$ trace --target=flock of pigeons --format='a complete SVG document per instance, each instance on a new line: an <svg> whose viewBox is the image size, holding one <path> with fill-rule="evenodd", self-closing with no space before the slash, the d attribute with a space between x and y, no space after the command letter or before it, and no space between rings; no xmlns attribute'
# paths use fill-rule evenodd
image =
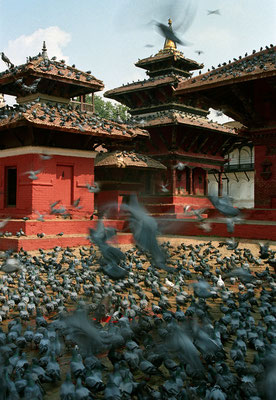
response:
<svg viewBox="0 0 276 400"><path fill-rule="evenodd" d="M115 229L105 227L102 220L98 221L97 229L89 229L91 245L75 251L58 247L48 252L40 250L38 255L32 255L22 249L18 254L11 251L2 252L0 270L0 320L3 324L0 334L0 400L43 399L45 394L53 398L53 388L59 387L61 400L105 399L172 400L200 399L205 400L257 400L261 399L274 400L276 391L276 308L274 304L276 290L276 265L275 252L266 244L260 245L259 255L254 254L247 248L241 249L234 240L215 246L211 242L188 246L183 243L175 248L168 242L161 245L157 242L158 226L155 220L146 213L135 197L131 197L129 203L122 206L128 217L129 225L137 247L125 252L107 242L117 234ZM209 197L213 204L226 217L230 233L234 231L234 224L240 213L227 198ZM174 32L162 24L156 24L165 37L180 43ZM251 60L248 65L238 65L242 70L255 67L255 63L270 61L269 54ZM51 205L51 214L64 214L65 210L56 202ZM25 82L18 80L16 84L21 86L23 92L36 90L39 80L34 83L34 88L23 87ZM204 223L203 210L187 210ZM37 179L38 171L26 171L30 179ZM226 245L230 255L224 256L219 249ZM13 65L2 52L2 58L12 70ZM181 171L186 165L180 162L175 168ZM52 111L45 110L45 118L51 118ZM87 189L94 192L100 188L88 185ZM10 117L4 109L0 118ZM208 13L219 15L219 9ZM227 66L224 73L232 73Z"/></svg>
<svg viewBox="0 0 276 400"><path fill-rule="evenodd" d="M159 246L156 238L157 225L133 196L124 207L137 246L125 252L109 244L109 239L116 235L115 229L104 226L103 221L98 221L97 229L90 229L91 246L74 249L57 247L48 252L41 250L34 256L23 250L17 253L1 252L0 317L4 324L0 332L0 399L43 399L45 394L53 400L58 389L61 400L103 399L108 400L131 399L145 400L158 399L170 400L191 399L218 400L241 400L274 399L276 386L276 315L275 298L276 258L268 244L262 244L258 255L233 243L221 242L217 248L211 242L173 247L168 241ZM218 208L229 215L235 213L226 201L217 203ZM221 252L221 246L227 246L226 252Z"/></svg>
<svg viewBox="0 0 276 400"><path fill-rule="evenodd" d="M237 60L235 57L233 61L224 62L216 68L212 65L212 70L208 69L208 72L204 74L200 77L200 81L204 81L218 79L235 78L255 71L257 68L265 71L276 67L275 48L273 44L270 44L270 46L265 46L266 52L262 52L264 49L261 47L259 51L263 53L258 54L254 48L251 55L245 54L244 59L241 55ZM194 83L198 82L198 76L190 82ZM202 74L200 70L199 75Z"/></svg>

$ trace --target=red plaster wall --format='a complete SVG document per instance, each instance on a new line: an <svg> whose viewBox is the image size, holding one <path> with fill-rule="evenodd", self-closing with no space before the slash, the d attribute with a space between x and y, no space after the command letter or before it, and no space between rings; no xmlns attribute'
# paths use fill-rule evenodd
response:
<svg viewBox="0 0 276 400"><path fill-rule="evenodd" d="M119 213L123 210L121 210L121 205L123 202L124 195L137 194L137 191L131 190L106 190L99 192L97 195L96 200L98 211L103 212L107 219L108 218L119 218L121 214Z"/></svg>
<svg viewBox="0 0 276 400"><path fill-rule="evenodd" d="M94 194L89 192L86 187L87 182L90 184L94 182L94 160L91 158L86 158L70 156L54 156L49 160L42 160L38 154L29 154L0 158L0 191L5 192L5 167L13 166L17 168L17 207L5 207L5 194L0 196L0 216L10 216L14 218L21 218L24 216L31 216L37 219L36 210L43 214L49 215L50 209L50 204L58 200L62 200L63 196L62 189L57 178L57 165L71 166L73 172L72 185L72 204L63 204L68 210L73 217L87 217L91 215L94 209ZM23 173L29 170L41 170L37 180L31 180ZM79 205L82 209L77 209L73 207L73 202L80 197L81 199ZM56 207L62 206L62 202Z"/></svg>
<svg viewBox="0 0 276 400"><path fill-rule="evenodd" d="M255 148L255 208L276 208L276 155L267 155L267 145L256 145ZM267 181L262 175L263 168L262 164L265 160L270 161L272 164L270 168L271 174L270 178Z"/></svg>

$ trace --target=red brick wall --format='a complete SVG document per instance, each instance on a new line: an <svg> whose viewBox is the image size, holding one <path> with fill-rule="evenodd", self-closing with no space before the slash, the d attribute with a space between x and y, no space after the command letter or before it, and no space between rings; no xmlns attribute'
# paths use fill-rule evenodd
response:
<svg viewBox="0 0 276 400"><path fill-rule="evenodd" d="M73 171L72 186L72 204L79 196L81 199L79 204L82 208L78 210L71 205L65 204L73 218L83 217L91 215L94 209L94 194L89 192L86 187L86 183L94 183L94 159L71 156L63 156L55 155L49 160L42 160L38 154L27 154L0 158L0 192L3 193L0 197L0 212L1 216L21 217L26 216L38 217L34 212L36 210L43 214L49 214L50 210L50 204L62 198L61 188L57 179L57 165L71 166ZM17 202L16 207L6 207L5 198L5 167L17 167ZM23 173L29 170L41 170L37 180L31 180Z"/></svg>
<svg viewBox="0 0 276 400"><path fill-rule="evenodd" d="M276 155L267 155L267 145L256 145L255 148L255 202L254 206L257 208L276 208ZM271 172L269 179L265 179L265 174L262 175L264 168L262 164L265 161L271 162L271 166L268 168Z"/></svg>

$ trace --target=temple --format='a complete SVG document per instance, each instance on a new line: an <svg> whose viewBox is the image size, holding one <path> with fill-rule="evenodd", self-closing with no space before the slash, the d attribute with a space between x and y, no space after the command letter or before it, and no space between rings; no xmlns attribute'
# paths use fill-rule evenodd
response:
<svg viewBox="0 0 276 400"><path fill-rule="evenodd" d="M258 52L254 50L251 55L247 55L229 63L225 63L218 68L189 80L180 83L175 92L180 98L197 99L210 106L221 110L226 114L241 123L243 127L239 129L239 133L253 143L255 151L255 196L254 205L256 209L276 209L276 101L276 92L275 88L276 76L276 46L270 45Z"/></svg>
<svg viewBox="0 0 276 400"><path fill-rule="evenodd" d="M42 52L37 56L28 58L26 64L10 68L0 74L0 93L16 96L17 104L13 107L2 107L0 113L0 130L1 134L0 147L0 217L10 219L1 233L0 244L1 249L15 248L35 249L39 247L50 248L56 245L77 245L88 243L87 237L88 227L93 226L95 192L98 188L94 184L94 169L97 153L95 149L102 145L103 152L116 146L117 149L125 149L131 145L132 149L142 140L148 137L148 132L141 128L102 119L96 115L85 111L71 102L72 98L96 92L103 89L103 82L97 79L89 72L83 72L67 65L63 61L49 60L44 42ZM145 170L148 166L153 170L166 167L145 156L146 160L132 162L131 169L135 172L136 168ZM104 168L103 159L98 164L99 176ZM133 153L132 157L140 157Z"/></svg>
<svg viewBox="0 0 276 400"><path fill-rule="evenodd" d="M271 46L213 69L204 74L200 71L203 65L184 57L172 40L166 40L162 49L155 55L138 61L135 65L146 70L147 79L106 91L105 95L128 106L133 117L126 123L104 119L94 113L93 97L96 92L104 89L103 82L92 75L90 71L84 72L48 56L45 42L41 54L28 58L24 65L12 66L0 73L0 93L16 96L17 104L10 108L0 96L0 218L5 219L0 234L0 248L18 250L22 247L27 250L59 246L77 246L89 243L87 236L88 228L95 227L97 216L105 216L105 224L118 228L118 243L129 243L131 239L121 205L128 202L129 195L136 193L152 215L163 218L163 232L168 234L193 235L232 236L232 232L228 232L225 220L214 208L208 198L209 191L220 196L229 193L229 177L233 176L238 184L242 174L252 189L254 174L254 208L241 211L243 219L235 225L235 237L276 240L276 170L275 101L276 47ZM236 121L221 126L207 118L210 107L219 110ZM210 229L203 229L194 215L187 215L187 206L205 209L203 216ZM85 104L85 96L92 94L92 104ZM239 191L245 186L240 184Z"/></svg>
<svg viewBox="0 0 276 400"><path fill-rule="evenodd" d="M148 130L150 138L140 143L140 148L142 152L159 161L167 167L167 171L161 171L157 180L149 178L147 185L147 192L142 194L143 201L149 210L156 215L166 213L167 216L182 218L184 207L188 205L195 207L212 207L207 197L208 193L208 175L215 172L217 176L217 187L216 194L222 195L222 175L225 162L225 155L231 151L240 139L235 128L220 125L208 119L209 107L200 97L194 97L176 96L175 94L180 82L190 80L194 71L203 68L203 65L187 58L177 49L176 44L171 40L166 39L163 48L156 55L138 61L135 65L146 70L147 79L106 91L104 96L117 100L130 108L130 112L138 125ZM168 24L171 28L171 19Z"/></svg>

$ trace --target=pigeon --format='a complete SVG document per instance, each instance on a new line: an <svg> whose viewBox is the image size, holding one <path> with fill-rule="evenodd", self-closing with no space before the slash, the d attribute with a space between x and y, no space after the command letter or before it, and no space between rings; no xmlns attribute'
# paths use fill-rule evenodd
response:
<svg viewBox="0 0 276 400"><path fill-rule="evenodd" d="M183 171L187 165L188 164L181 163L183 162L179 162L172 168L179 170L179 171Z"/></svg>
<svg viewBox="0 0 276 400"><path fill-rule="evenodd" d="M12 217L8 217L6 218L0 222L0 229L4 228L11 218Z"/></svg>
<svg viewBox="0 0 276 400"><path fill-rule="evenodd" d="M43 153L45 154L40 154L40 158L44 161L46 161L52 159L52 156L48 154Z"/></svg>
<svg viewBox="0 0 276 400"><path fill-rule="evenodd" d="M105 242L116 234L116 229L110 227L106 228L104 226L102 220L98 220L97 229L95 230L91 228L89 230L89 237L90 241L95 243L98 247L104 260L109 266L104 270L108 271L112 270L110 267L118 264L125 259L125 254L119 249L109 245ZM113 270L115 271L119 272L119 268L114 267Z"/></svg>
<svg viewBox="0 0 276 400"><path fill-rule="evenodd" d="M130 213L129 220L129 226L135 240L138 246L145 250L149 252L156 266L169 272L174 272L174 268L168 267L165 264L165 256L158 244L156 237L158 229L156 221L151 216L147 214L142 206L138 202L138 198L134 195L130 196L129 204L122 204L122 208Z"/></svg>
<svg viewBox="0 0 276 400"><path fill-rule="evenodd" d="M167 187L168 187L168 184L161 184L160 187L161 187L161 191L165 193L168 193L169 191Z"/></svg>
<svg viewBox="0 0 276 400"><path fill-rule="evenodd" d="M41 78L37 78L36 81L35 79L31 85L27 85L23 83L23 78L19 79L15 82L15 83L20 86L23 91L29 93L35 93L37 90L38 85L41 80Z"/></svg>
<svg viewBox="0 0 276 400"><path fill-rule="evenodd" d="M10 274L12 273L21 271L22 267L22 266L19 260L15 258L8 258L5 262L5 263L1 265L1 271L6 272L4 273Z"/></svg>
<svg viewBox="0 0 276 400"><path fill-rule="evenodd" d="M86 186L89 192L92 193L98 193L100 190L100 188L97 182L94 182L94 185L91 185L87 183Z"/></svg>
<svg viewBox="0 0 276 400"><path fill-rule="evenodd" d="M228 217L236 217L240 214L240 210L232 206L232 203L229 197L225 196L226 197L220 197L212 195L211 197L211 195L207 197L209 198L209 199L216 209L222 213L224 215Z"/></svg>
<svg viewBox="0 0 276 400"><path fill-rule="evenodd" d="M31 171L27 171L23 174L25 175L29 175L28 178L32 180L37 180L38 178L38 176L36 176L42 172L42 170L29 170Z"/></svg>
<svg viewBox="0 0 276 400"><path fill-rule="evenodd" d="M14 64L12 64L8 57L3 53L5 52L1 52L1 57L2 61L6 63L9 69L14 68Z"/></svg>
<svg viewBox="0 0 276 400"><path fill-rule="evenodd" d="M216 10L207 10L207 15L221 15L220 12L220 10L218 9L214 9Z"/></svg>
<svg viewBox="0 0 276 400"><path fill-rule="evenodd" d="M37 220L41 222L45 222L44 215L40 214L40 212L39 211L35 211L35 212L38 216Z"/></svg>

